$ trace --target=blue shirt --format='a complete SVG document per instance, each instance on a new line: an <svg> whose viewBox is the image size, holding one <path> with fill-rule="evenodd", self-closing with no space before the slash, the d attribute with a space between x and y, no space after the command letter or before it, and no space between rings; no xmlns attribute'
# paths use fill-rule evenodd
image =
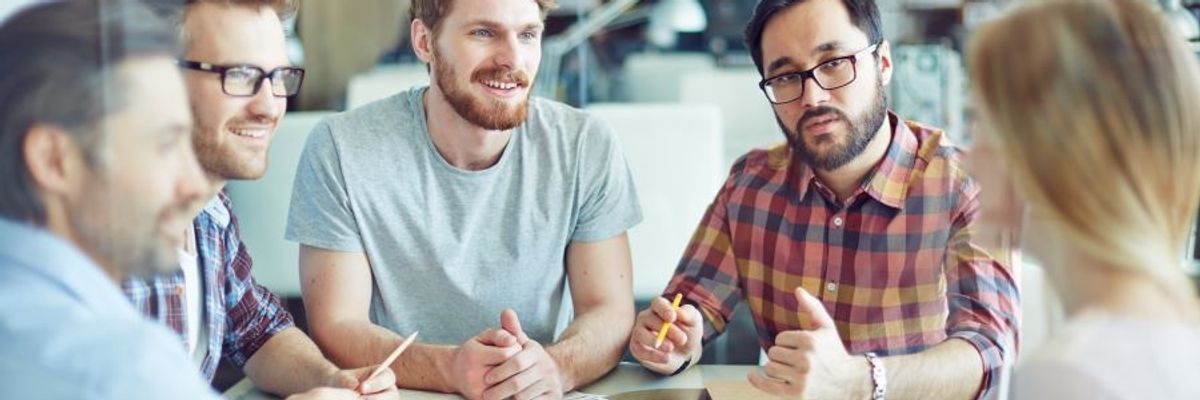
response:
<svg viewBox="0 0 1200 400"><path fill-rule="evenodd" d="M159 324L143 319L134 309L110 277L80 251L69 243L43 230L0 218L0 399L218 399L192 366L176 336Z"/></svg>

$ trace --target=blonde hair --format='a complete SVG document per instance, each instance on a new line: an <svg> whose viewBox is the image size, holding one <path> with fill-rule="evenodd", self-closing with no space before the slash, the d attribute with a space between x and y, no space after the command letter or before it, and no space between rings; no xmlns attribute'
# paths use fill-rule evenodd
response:
<svg viewBox="0 0 1200 400"><path fill-rule="evenodd" d="M1073 242L1096 259L1123 270L1151 276L1176 296L1195 296L1195 291L1183 273L1182 260L1193 220L1200 205L1200 110L1190 109L1200 105L1200 69L1182 37L1154 9L1138 0L1059 0L1027 5L980 29L972 40L968 56L971 78L1001 154L1009 163L1016 188Z"/></svg>

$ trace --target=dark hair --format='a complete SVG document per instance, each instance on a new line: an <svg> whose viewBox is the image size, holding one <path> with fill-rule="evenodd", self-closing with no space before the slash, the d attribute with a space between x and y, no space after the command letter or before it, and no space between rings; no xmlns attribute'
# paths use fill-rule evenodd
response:
<svg viewBox="0 0 1200 400"><path fill-rule="evenodd" d="M169 28L140 4L131 0L71 0L38 4L15 14L0 26L0 189L0 216L40 225L45 225L45 208L30 175L23 150L25 137L35 124L53 125L67 131L83 150L89 164L102 166L100 147L106 140L98 125L105 117L119 111L125 103L120 97L122 83L113 69L130 57L156 55L171 56L175 55L175 40Z"/></svg>
<svg viewBox="0 0 1200 400"><path fill-rule="evenodd" d="M756 7L754 13L745 30L745 43L758 70L762 75L763 71L762 48L762 34L769 20L779 12L792 6L804 3L807 0L760 0ZM870 43L874 44L882 42L882 26L879 10L874 0L842 0L842 4L846 7L851 21L855 26L866 34Z"/></svg>

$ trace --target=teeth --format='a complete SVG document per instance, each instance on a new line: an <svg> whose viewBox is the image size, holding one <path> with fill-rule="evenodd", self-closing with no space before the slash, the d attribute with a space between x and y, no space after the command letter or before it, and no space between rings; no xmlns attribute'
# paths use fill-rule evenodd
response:
<svg viewBox="0 0 1200 400"><path fill-rule="evenodd" d="M252 138L262 138L266 136L268 130L262 129L246 129L242 130L231 130L235 135Z"/></svg>
<svg viewBox="0 0 1200 400"><path fill-rule="evenodd" d="M493 88L504 90L508 90L515 89L518 85L515 83L509 83L498 81L490 80L482 82L486 85Z"/></svg>

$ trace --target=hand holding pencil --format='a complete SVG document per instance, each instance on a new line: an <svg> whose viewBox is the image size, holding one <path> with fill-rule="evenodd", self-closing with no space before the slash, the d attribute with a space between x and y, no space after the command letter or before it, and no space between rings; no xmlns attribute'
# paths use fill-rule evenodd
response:
<svg viewBox="0 0 1200 400"><path fill-rule="evenodd" d="M698 310L692 305L681 305L682 295L676 293L669 302L667 298L657 298L652 301L650 307L638 314L630 341L629 348L631 354L649 369L665 374L672 373L686 361L700 354L703 331L702 318Z"/></svg>

